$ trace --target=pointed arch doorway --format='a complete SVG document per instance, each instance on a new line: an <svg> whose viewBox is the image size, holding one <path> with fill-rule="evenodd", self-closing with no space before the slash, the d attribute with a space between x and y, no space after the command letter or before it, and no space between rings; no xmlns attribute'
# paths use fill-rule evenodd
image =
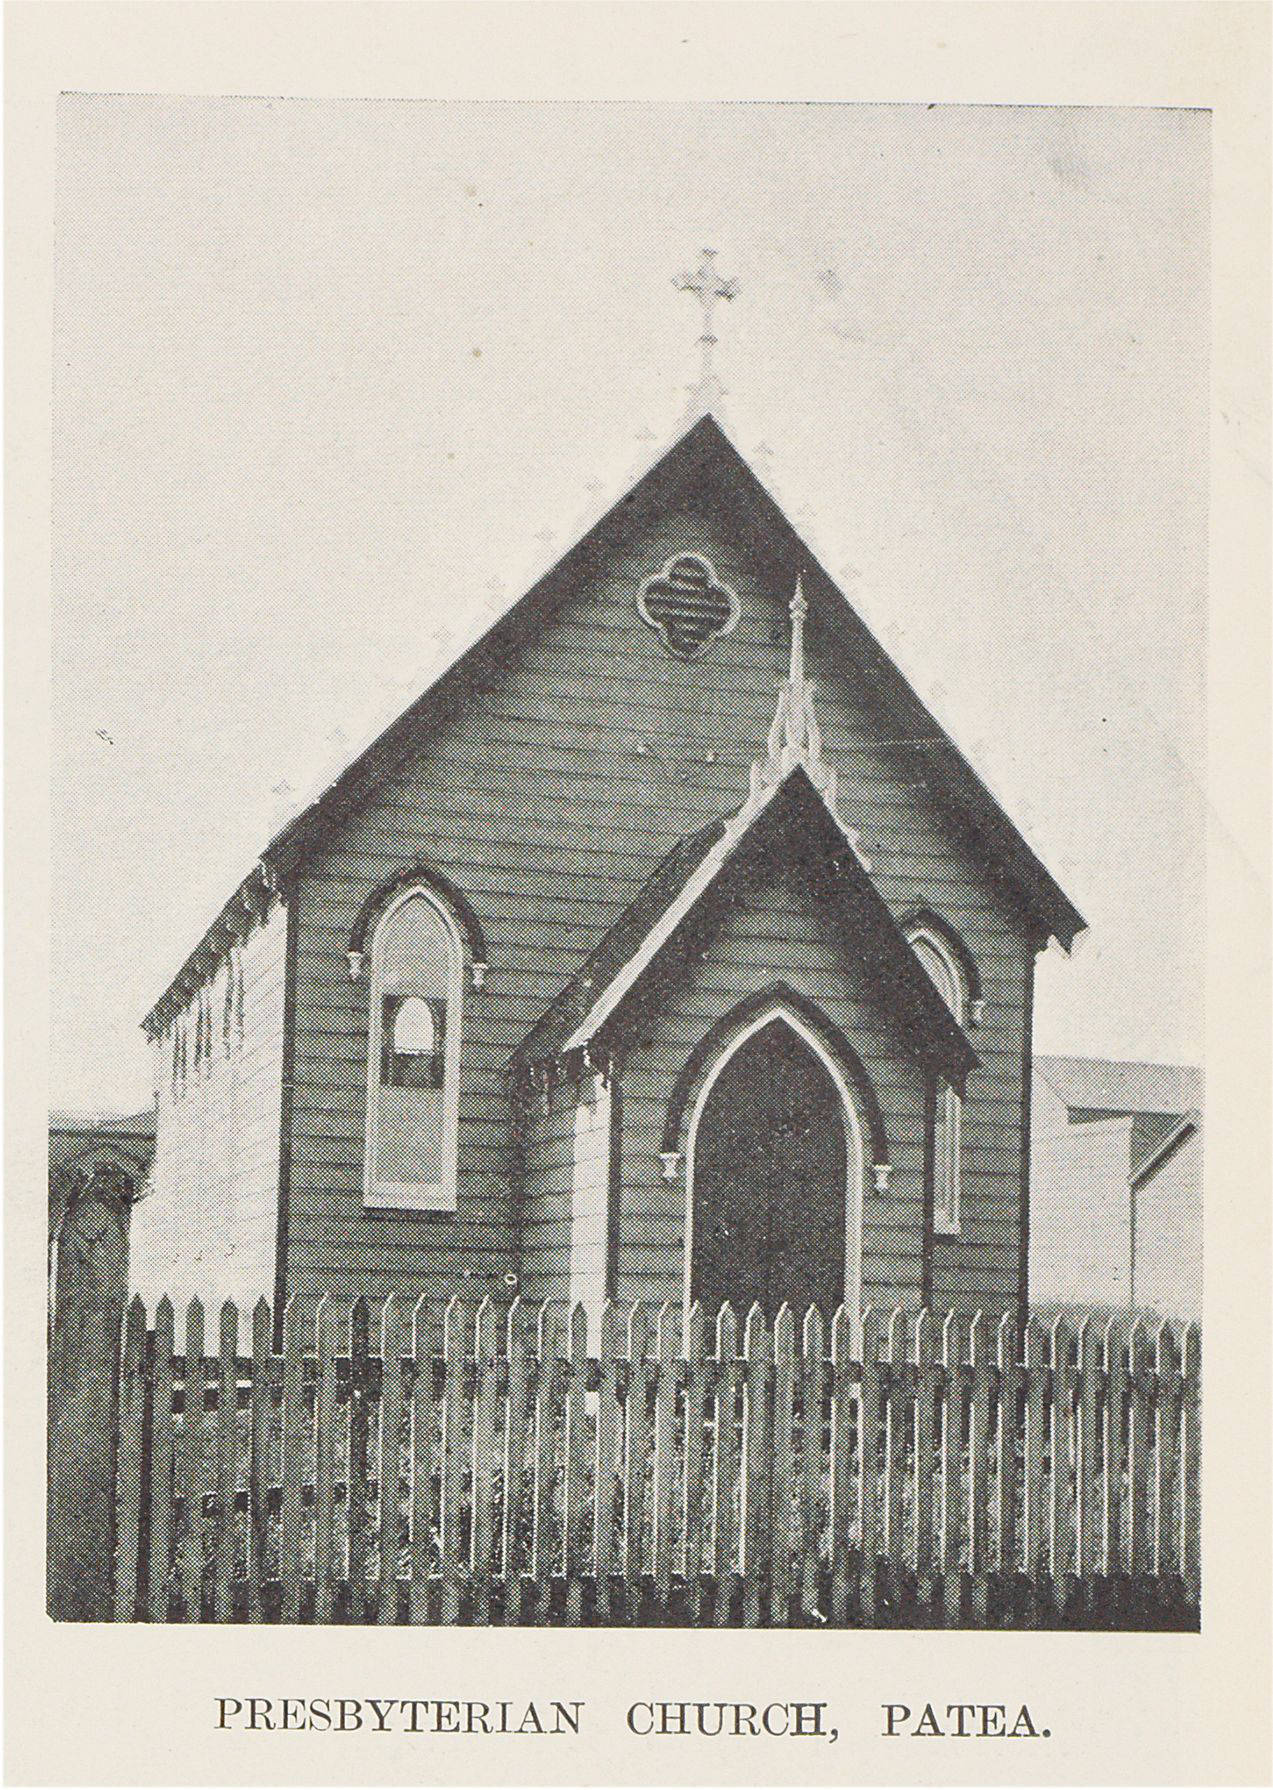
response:
<svg viewBox="0 0 1273 1790"><path fill-rule="evenodd" d="M853 1099L839 1069L810 1030L794 1014L770 1012L753 1021L721 1053L698 1094L687 1134L688 1295L711 1313L728 1299L742 1315L756 1301L771 1318L785 1301L800 1315L813 1303L828 1321L842 1300L855 1315L859 1301L862 1139Z"/></svg>

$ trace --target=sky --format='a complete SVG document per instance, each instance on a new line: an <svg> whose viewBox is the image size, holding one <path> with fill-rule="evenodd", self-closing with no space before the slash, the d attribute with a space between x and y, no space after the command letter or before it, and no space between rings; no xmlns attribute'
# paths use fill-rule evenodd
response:
<svg viewBox="0 0 1273 1790"><path fill-rule="evenodd" d="M59 1108L127 1110L149 1101L152 1078L139 1022L278 825L415 696L461 644L509 604L680 427L697 364L698 310L672 283L708 243L740 292L717 316L725 428L1090 922L1072 958L1053 947L1039 962L1037 1050L1198 1063L1203 1031L1209 118L1201 111L1059 108L794 105L540 105L67 96L59 106L55 265L51 1100Z"/></svg>

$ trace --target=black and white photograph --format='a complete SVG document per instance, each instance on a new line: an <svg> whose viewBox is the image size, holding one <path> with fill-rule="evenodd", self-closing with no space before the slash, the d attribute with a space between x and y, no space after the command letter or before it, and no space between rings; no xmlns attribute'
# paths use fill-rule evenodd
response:
<svg viewBox="0 0 1273 1790"><path fill-rule="evenodd" d="M1208 1605L1201 1564L1207 596L1211 118L1202 106L466 102L64 93L57 111L53 348L51 1043L48 1130L48 1614L66 1623L733 1629L1198 1630Z"/></svg>

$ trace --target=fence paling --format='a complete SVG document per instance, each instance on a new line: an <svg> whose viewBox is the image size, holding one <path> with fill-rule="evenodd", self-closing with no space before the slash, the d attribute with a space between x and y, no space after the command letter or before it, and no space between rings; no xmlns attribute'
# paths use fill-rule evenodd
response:
<svg viewBox="0 0 1273 1790"><path fill-rule="evenodd" d="M377 1596L377 1620L382 1624L395 1623L398 1615L398 1580L403 1541L400 1501L403 1487L402 1452L405 1409L403 1363L407 1350L407 1314L401 1302L391 1293L381 1310L380 1350L384 1377L380 1412L379 1577Z"/></svg>
<svg viewBox="0 0 1273 1790"><path fill-rule="evenodd" d="M178 1357L171 1301L158 1304L152 1337L140 1301L129 1307L120 1372L114 1611L117 1620L236 1620L426 1622L677 1620L743 1624L1114 1620L1146 1611L1178 1626L1198 1604L1199 1334L1133 1323L1028 1325L911 1312L865 1313L857 1352L850 1318L749 1313L741 1342L736 1313L605 1305L592 1356L584 1308L417 1303L290 1302L277 1355L268 1305L251 1313L251 1357L239 1358L240 1316L231 1303L220 1309L216 1355L206 1357L204 1306L191 1300Z"/></svg>
<svg viewBox="0 0 1273 1790"><path fill-rule="evenodd" d="M140 1561L143 1490L146 1383L143 1366L146 1346L146 1322L144 1305L138 1297L129 1307L121 1372L118 1457L116 1495L117 1527L113 1613L116 1621L133 1621L136 1611Z"/></svg>
<svg viewBox="0 0 1273 1790"><path fill-rule="evenodd" d="M810 1308L805 1317L802 1336L803 1374L801 1389L802 1433L801 1495L798 1528L801 1553L800 1582L801 1615L806 1620L823 1614L819 1611L820 1515L822 1501L826 1364L824 1354L823 1320L816 1308Z"/></svg>
<svg viewBox="0 0 1273 1790"><path fill-rule="evenodd" d="M714 1475L712 1487L715 1595L712 1612L714 1626L726 1626L731 1619L738 1554L738 1504L735 1500L735 1486L739 1463L739 1444L736 1420L741 1375L738 1359L737 1317L731 1305L724 1305L717 1319L717 1355L718 1369L714 1440Z"/></svg>
<svg viewBox="0 0 1273 1790"><path fill-rule="evenodd" d="M238 1365L237 1361L238 1313L232 1302L226 1300L221 1311L217 1388L217 1493L218 1525L214 1593L214 1613L216 1621L225 1622L232 1617L237 1550L236 1515L238 1480Z"/></svg>

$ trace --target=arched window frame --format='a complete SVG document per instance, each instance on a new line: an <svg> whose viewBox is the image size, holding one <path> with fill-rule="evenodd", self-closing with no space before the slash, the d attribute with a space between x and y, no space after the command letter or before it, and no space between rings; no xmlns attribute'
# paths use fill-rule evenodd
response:
<svg viewBox="0 0 1273 1790"><path fill-rule="evenodd" d="M936 1235L958 1236L961 1228L962 1174L962 1097L949 1083L943 1082L937 1090L934 1145L933 1226ZM969 1002L968 977L953 947L933 925L918 922L907 929L907 939L960 1027L967 1024ZM936 959L943 981L933 977L925 960L925 953Z"/></svg>
<svg viewBox="0 0 1273 1790"><path fill-rule="evenodd" d="M377 918L371 944L371 965L367 983L369 1000L368 1063L363 1204L373 1210L427 1211L453 1212L456 1208L458 1176L459 1074L462 1031L465 956L463 937L454 915L427 882L412 882L399 890ZM443 1043L441 1155L440 1177L436 1180L387 1182L375 1180L376 1150L380 1104L384 993L383 958L387 924L408 902L422 898L441 919L448 939L446 1018Z"/></svg>

